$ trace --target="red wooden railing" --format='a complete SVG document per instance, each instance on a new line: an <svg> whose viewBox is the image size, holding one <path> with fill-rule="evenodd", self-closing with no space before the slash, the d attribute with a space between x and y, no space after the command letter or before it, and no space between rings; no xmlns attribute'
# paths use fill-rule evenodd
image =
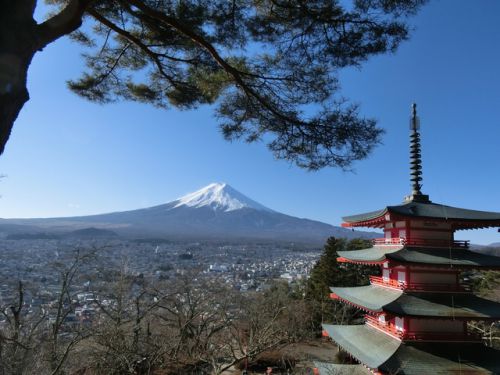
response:
<svg viewBox="0 0 500 375"><path fill-rule="evenodd" d="M375 238L377 239L373 239L372 242L375 245L404 245L405 243L405 239L403 238Z"/></svg>
<svg viewBox="0 0 500 375"><path fill-rule="evenodd" d="M405 288L405 284L406 283L395 280L388 278L390 279L384 279L383 277L377 276L369 276L370 282L371 284L375 284L383 286L387 286L396 288L400 289L404 289Z"/></svg>
<svg viewBox="0 0 500 375"><path fill-rule="evenodd" d="M468 292L471 290L469 286L458 284L436 283L413 283L415 282L408 283L392 279L385 279L379 276L369 276L371 284L395 288L403 290L414 291L437 291L460 292Z"/></svg>
<svg viewBox="0 0 500 375"><path fill-rule="evenodd" d="M365 315L365 320L367 324L376 328L378 328L382 330L386 333L396 338L402 338L403 336L403 331L396 328L396 326L387 322L383 322L379 321L377 317L369 315Z"/></svg>
<svg viewBox="0 0 500 375"><path fill-rule="evenodd" d="M403 245L407 246L432 247L444 247L461 248L465 249L469 248L470 241L466 240L457 240L449 241L451 240L433 239L423 239L401 238L381 238L373 239L372 241L374 245Z"/></svg>

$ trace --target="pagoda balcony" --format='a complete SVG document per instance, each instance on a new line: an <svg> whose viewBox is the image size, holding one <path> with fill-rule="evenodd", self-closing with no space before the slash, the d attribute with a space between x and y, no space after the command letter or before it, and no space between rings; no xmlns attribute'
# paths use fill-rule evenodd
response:
<svg viewBox="0 0 500 375"><path fill-rule="evenodd" d="M455 248L468 249L470 241L468 240L451 240L453 241L438 239L422 239L400 238L397 237L393 238L377 238L372 240L372 244L380 246L392 246L390 245L402 246L400 245L411 247L443 247L448 248L450 247Z"/></svg>
<svg viewBox="0 0 500 375"><path fill-rule="evenodd" d="M365 320L366 324L372 327L382 331L390 336L391 336L398 339L402 339L404 335L404 331L402 329L398 328L393 324L386 322L380 321L376 316L366 315L365 316Z"/></svg>
<svg viewBox="0 0 500 375"><path fill-rule="evenodd" d="M365 320L366 324L383 332L394 338L404 341L424 341L467 342L480 342L482 341L480 336L468 333L460 332L426 332L418 331L420 332L408 331L397 327L393 324L378 320L377 316L365 315Z"/></svg>
<svg viewBox="0 0 500 375"><path fill-rule="evenodd" d="M421 283L409 282L411 283L381 277L379 276L369 276L370 282L373 285L375 285L397 289L413 292L446 292L463 293L467 293L471 292L470 286L466 285L458 284L436 283Z"/></svg>

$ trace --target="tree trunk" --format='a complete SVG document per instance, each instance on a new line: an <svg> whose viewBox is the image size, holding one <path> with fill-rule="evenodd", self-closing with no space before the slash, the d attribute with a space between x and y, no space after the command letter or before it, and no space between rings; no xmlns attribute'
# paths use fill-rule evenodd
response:
<svg viewBox="0 0 500 375"><path fill-rule="evenodd" d="M3 152L7 141L11 133L12 127L22 107L29 99L27 87L27 71L36 50L36 23L33 17L33 13L36 1L32 0L3 1L0 16L0 156Z"/></svg>
<svg viewBox="0 0 500 375"><path fill-rule="evenodd" d="M29 99L29 95L26 86L18 90L14 90L6 93L0 94L0 156L4 151L6 142L7 142L10 136L13 125L18 116L19 113L23 106Z"/></svg>
<svg viewBox="0 0 500 375"><path fill-rule="evenodd" d="M33 15L38 0L0 0L0 155L4 152L5 146L10 136L13 125L22 107L29 99L29 94L27 88L27 73L33 57L36 52L40 51L46 46L59 38L72 32L81 26L83 14L94 0L69 0L64 8L58 13L41 24L37 24L33 17Z"/></svg>

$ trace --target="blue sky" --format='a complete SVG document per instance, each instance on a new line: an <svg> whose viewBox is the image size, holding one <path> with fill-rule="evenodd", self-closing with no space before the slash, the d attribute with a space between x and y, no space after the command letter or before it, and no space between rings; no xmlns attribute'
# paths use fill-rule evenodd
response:
<svg viewBox="0 0 500 375"><path fill-rule="evenodd" d="M395 54L375 57L358 70L342 71L341 78L343 95L360 104L363 115L376 118L386 131L383 142L368 159L355 164L353 173L330 169L309 173L283 161L275 160L263 144L228 143L223 140L209 107L187 112L158 110L150 106L125 102L102 106L80 99L66 89L65 80L77 77L82 68L81 48L65 38L49 46L35 57L29 73L29 87L31 99L20 114L5 153L0 158L0 173L7 176L0 181L0 217L42 217L83 215L139 208L164 203L216 181L226 182L253 199L271 208L294 216L305 217L339 225L342 216L374 210L390 204L398 204L410 190L408 172L408 125L411 102L417 101L421 120L423 159L423 192L436 202L467 208L500 212L499 186L500 182L500 26L498 22L500 2L495 0L466 1L436 0L430 2L412 21L415 29L410 40L402 45ZM500 234L493 230L459 232L457 238L485 244L500 241Z"/></svg>

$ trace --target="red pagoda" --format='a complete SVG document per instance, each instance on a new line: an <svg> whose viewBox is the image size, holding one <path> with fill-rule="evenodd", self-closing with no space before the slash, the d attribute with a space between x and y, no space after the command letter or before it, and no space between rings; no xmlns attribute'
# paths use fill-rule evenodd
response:
<svg viewBox="0 0 500 375"><path fill-rule="evenodd" d="M341 365L318 363L316 372L322 375L342 373L405 374L500 374L500 352L484 345L479 337L469 332L467 322L480 320L494 322L500 320L500 304L474 295L468 286L461 283L461 272L473 270L500 270L500 257L490 256L470 251L468 241L455 240L454 234L456 230L500 227L500 213L471 210L453 207L431 202L421 191L422 172L420 146L419 121L414 103L410 127L411 149L410 156L412 192L401 205L389 206L377 211L345 217L343 227L366 227L383 229L384 237L373 241L373 247L362 250L339 252L339 262L380 266L381 276L371 276L369 286L332 288L330 297L366 312L364 325L323 325L324 335L329 336L360 365Z"/></svg>

